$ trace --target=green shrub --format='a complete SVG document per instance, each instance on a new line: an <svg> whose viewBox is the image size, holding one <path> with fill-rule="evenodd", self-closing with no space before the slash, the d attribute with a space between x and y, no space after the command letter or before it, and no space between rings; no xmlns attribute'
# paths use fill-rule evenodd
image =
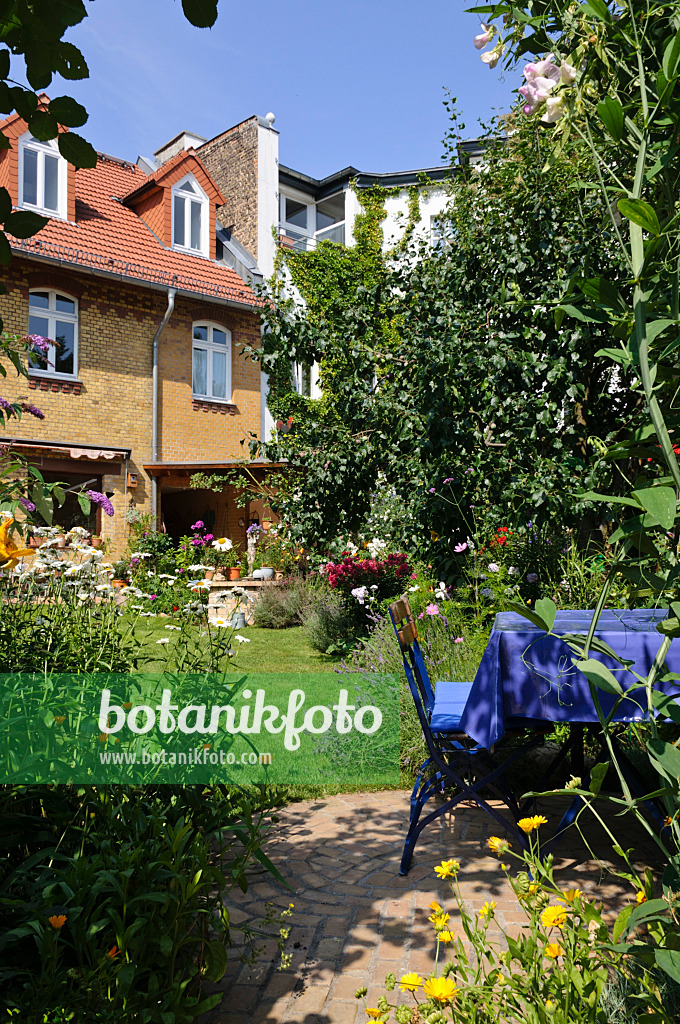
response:
<svg viewBox="0 0 680 1024"><path fill-rule="evenodd" d="M43 1021L42 1015L58 1009L76 1024L133 1020L142 1024L184 1024L220 1003L222 995L202 996L201 981L219 982L225 970L233 937L227 905L229 893L234 887L246 888L245 870L250 860L260 854L264 833L261 816L265 803L220 787L82 787L32 787L4 787L0 799L6 857L0 869L0 1004L19 1012L22 1024ZM254 952L257 935L245 932L246 947Z"/></svg>
<svg viewBox="0 0 680 1024"><path fill-rule="evenodd" d="M304 625L309 642L314 649L327 654L348 653L356 642L357 636L355 620L346 608L346 603L340 595L321 585L315 591L313 600L304 615Z"/></svg>
<svg viewBox="0 0 680 1024"><path fill-rule="evenodd" d="M267 586L261 589L253 613L254 623L258 626L271 629L286 628L302 625L305 613L313 599L314 587L300 578L293 578L282 584Z"/></svg>

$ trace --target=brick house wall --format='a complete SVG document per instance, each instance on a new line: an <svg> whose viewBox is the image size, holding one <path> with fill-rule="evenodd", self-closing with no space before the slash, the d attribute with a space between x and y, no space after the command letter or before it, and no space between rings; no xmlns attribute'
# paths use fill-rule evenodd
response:
<svg viewBox="0 0 680 1024"><path fill-rule="evenodd" d="M56 270L27 259L15 257L3 275L8 294L0 296L0 311L6 331L23 335L28 331L29 289L54 287L78 299L78 385L32 374L31 386L10 371L2 386L2 394L11 399L24 394L46 414L43 421L25 415L10 436L49 445L64 443L132 449L128 463L117 461L118 473L103 473L102 490L113 491L114 518L99 516L101 536L111 539L113 555L123 552L128 534L124 514L131 497L140 511L151 512L151 479L142 466L152 461L152 339L167 309L167 292L62 269ZM161 336L159 352L159 461L205 461L248 457L248 450L238 443L251 431L260 432L260 365L239 356L245 342L259 342L259 315L196 299L178 298L173 315ZM232 404L192 402L192 322L201 319L221 323L232 331ZM64 470L87 469L89 460L64 460ZM137 474L138 485L133 489L127 487L127 473ZM230 509L229 522L236 516Z"/></svg>
<svg viewBox="0 0 680 1024"><path fill-rule="evenodd" d="M197 153L226 200L226 205L218 209L217 218L221 225L233 231L234 237L258 259L258 118L254 116L216 137L197 149Z"/></svg>

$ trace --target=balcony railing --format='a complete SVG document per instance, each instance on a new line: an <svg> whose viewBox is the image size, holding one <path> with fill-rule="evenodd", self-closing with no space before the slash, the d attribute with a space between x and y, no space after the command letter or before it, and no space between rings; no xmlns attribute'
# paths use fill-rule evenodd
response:
<svg viewBox="0 0 680 1024"><path fill-rule="evenodd" d="M285 224L279 224L279 241L282 246L297 251L310 251L314 249L319 241L328 240L340 244L345 244L345 222L340 222L318 231L312 236L296 230Z"/></svg>

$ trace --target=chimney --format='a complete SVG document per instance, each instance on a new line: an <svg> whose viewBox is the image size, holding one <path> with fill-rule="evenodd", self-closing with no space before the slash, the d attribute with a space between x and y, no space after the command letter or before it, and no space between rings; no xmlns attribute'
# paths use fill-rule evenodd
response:
<svg viewBox="0 0 680 1024"><path fill-rule="evenodd" d="M192 132L184 131L176 136L164 145L154 152L154 156L156 167L159 167L176 155L182 151L192 148L196 149L207 141L206 139Z"/></svg>

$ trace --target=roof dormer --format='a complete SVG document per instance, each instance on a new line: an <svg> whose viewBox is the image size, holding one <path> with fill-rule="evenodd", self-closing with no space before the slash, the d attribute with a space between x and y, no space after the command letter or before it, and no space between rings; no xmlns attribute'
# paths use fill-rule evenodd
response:
<svg viewBox="0 0 680 1024"><path fill-rule="evenodd" d="M56 139L45 141L38 140L29 132L27 122L16 113L3 120L2 134L9 140L10 148L0 150L0 186L4 186L10 194L13 206L35 211L44 216L75 222L75 177L76 169L61 156ZM39 99L39 109L45 109L50 99L43 93ZM60 126L60 132L69 130Z"/></svg>
<svg viewBox="0 0 680 1024"><path fill-rule="evenodd" d="M193 149L179 152L149 176L143 185L123 198L123 203L133 209L165 246L187 254L204 256L212 260L216 259L216 210L225 204L225 200Z"/></svg>

